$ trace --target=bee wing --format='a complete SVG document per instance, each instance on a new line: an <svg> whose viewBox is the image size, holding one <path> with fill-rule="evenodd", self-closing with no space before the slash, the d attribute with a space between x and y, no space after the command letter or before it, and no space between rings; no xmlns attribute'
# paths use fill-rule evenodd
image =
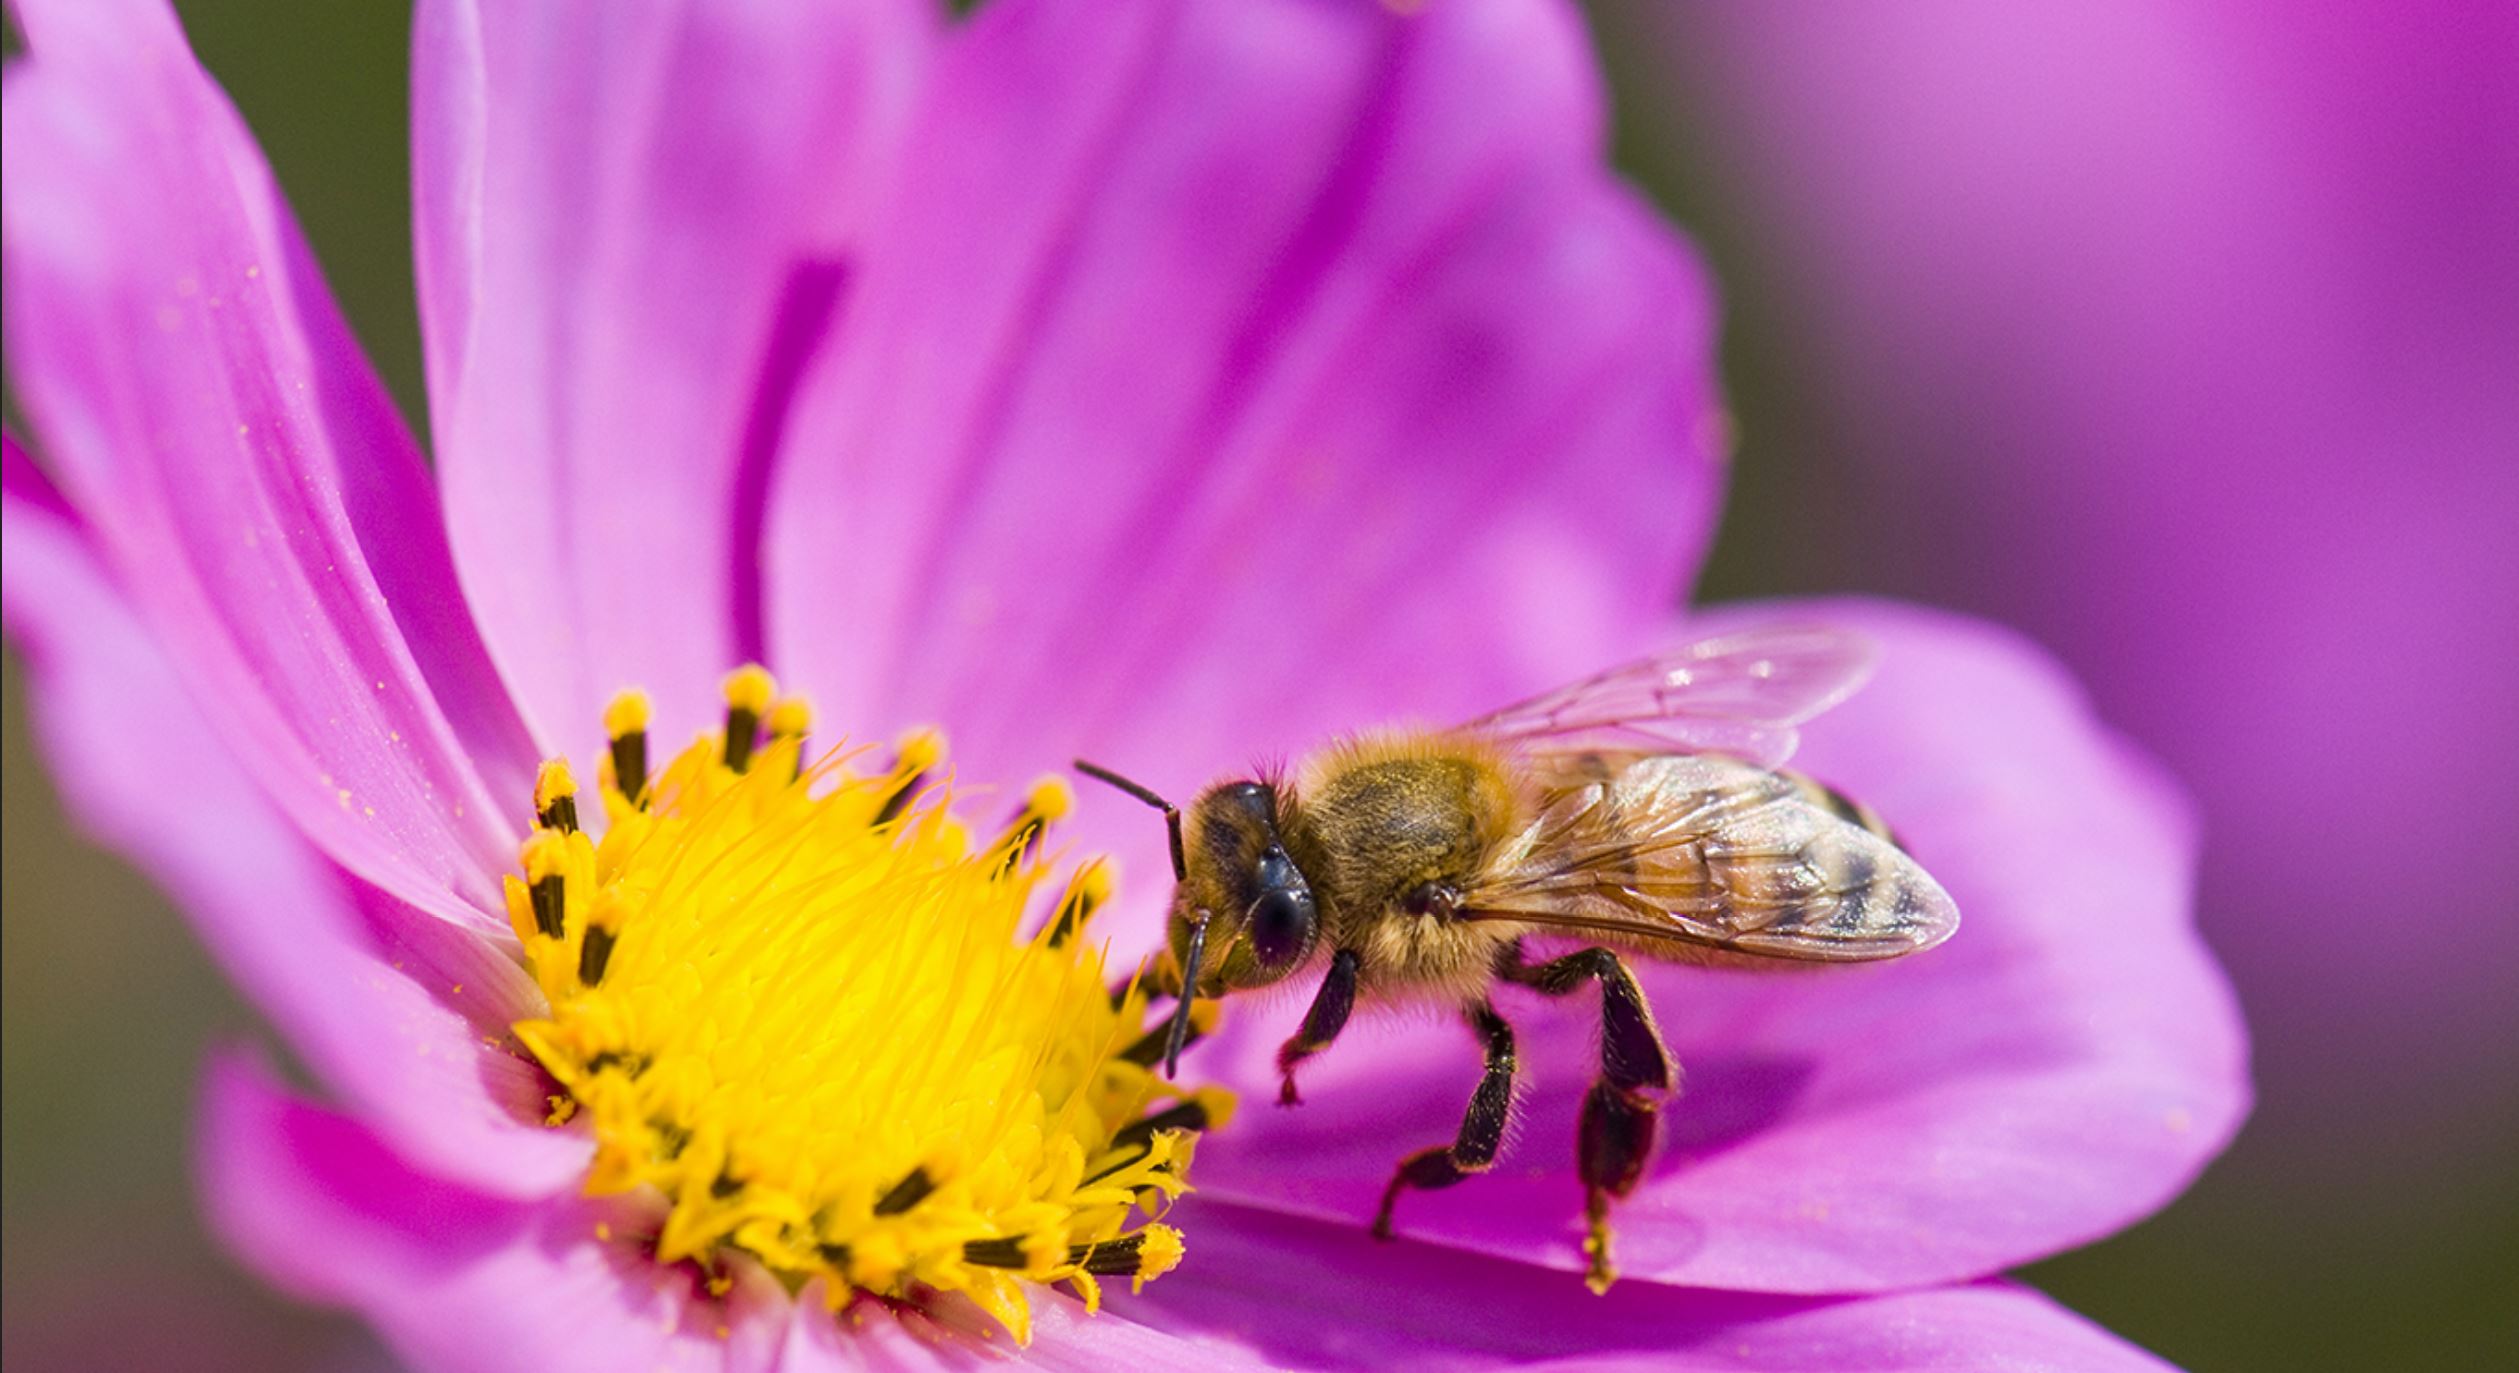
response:
<svg viewBox="0 0 2519 1373"><path fill-rule="evenodd" d="M1797 742L1796 726L1847 698L1869 675L1876 655L1872 639L1857 632L1819 626L1772 626L1692 641L1602 672L1468 722L1463 728L1536 751L1723 752L1773 766L1789 758Z"/></svg>
<svg viewBox="0 0 2519 1373"><path fill-rule="evenodd" d="M1850 819L1825 790L1798 778L1714 755L1666 755L1641 758L1610 778L1561 791L1508 847L1488 878L1463 895L1468 917L1588 930L1764 958L1830 962L1881 959L1931 947L1956 930L1959 911L1944 890L1900 848Z"/></svg>

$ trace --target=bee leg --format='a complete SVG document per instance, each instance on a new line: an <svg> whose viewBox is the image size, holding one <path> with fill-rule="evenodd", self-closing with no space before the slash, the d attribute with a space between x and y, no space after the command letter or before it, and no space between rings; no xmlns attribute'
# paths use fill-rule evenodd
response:
<svg viewBox="0 0 2519 1373"><path fill-rule="evenodd" d="M1578 1166L1586 1191L1588 1284L1598 1293L1615 1281L1608 1216L1610 1199L1629 1194L1640 1180L1658 1139L1659 1096L1676 1086L1677 1075L1638 985L1613 952L1596 946L1537 966L1525 964L1517 943L1497 969L1502 977L1552 996L1569 994L1589 978L1600 984L1603 1031L1601 1072L1584 1103L1578 1133Z"/></svg>
<svg viewBox="0 0 2519 1373"><path fill-rule="evenodd" d="M1342 949L1335 953L1328 972L1297 1034L1283 1043L1277 1055L1281 1079L1280 1106L1292 1106L1300 1103L1293 1072L1299 1061L1321 1051L1333 1042L1344 1026L1353 1008L1360 960L1355 951Z"/></svg>
<svg viewBox="0 0 2519 1373"><path fill-rule="evenodd" d="M1435 1146L1403 1158L1385 1192L1372 1231L1378 1239L1392 1238L1392 1213L1400 1193L1411 1188L1429 1190L1447 1187L1490 1168L1501 1145L1510 1113L1515 1069L1515 1039L1511 1026L1483 1000L1468 1007L1466 1018L1485 1046L1485 1072L1472 1097L1455 1140L1449 1146Z"/></svg>

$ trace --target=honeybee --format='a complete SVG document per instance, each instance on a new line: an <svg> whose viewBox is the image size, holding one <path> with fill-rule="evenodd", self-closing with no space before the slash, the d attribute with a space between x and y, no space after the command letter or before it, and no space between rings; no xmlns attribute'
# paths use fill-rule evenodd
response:
<svg viewBox="0 0 2519 1373"><path fill-rule="evenodd" d="M1331 1045L1358 1004L1422 1001L1456 1008L1483 1048L1485 1067L1455 1138L1399 1160L1373 1226L1386 1239L1402 1192L1451 1186L1493 1165L1514 1095L1514 1032L1489 999L1498 982L1557 996L1598 984L1601 1062L1580 1114L1576 1164L1585 1191L1587 1282L1597 1293L1613 1282L1609 1204L1636 1187L1656 1149L1662 1100L1677 1084L1676 1068L1625 958L1736 965L1857 962L1897 957L1935 946L1958 927L1958 908L1867 806L1784 766L1803 723L1851 695L1870 674L1876 651L1868 637L1831 628L1779 626L1703 639L1625 664L1445 730L1377 732L1330 742L1286 774L1226 779L1203 790L1184 814L1147 788L1089 762L1077 768L1165 812L1176 884L1160 981L1181 992L1163 1056L1169 1074L1189 1033L1193 1000L1268 986L1316 969L1322 980L1297 1033L1280 1047L1281 1104L1297 1104L1296 1065ZM1535 963L1525 941L1577 934L1591 945Z"/></svg>

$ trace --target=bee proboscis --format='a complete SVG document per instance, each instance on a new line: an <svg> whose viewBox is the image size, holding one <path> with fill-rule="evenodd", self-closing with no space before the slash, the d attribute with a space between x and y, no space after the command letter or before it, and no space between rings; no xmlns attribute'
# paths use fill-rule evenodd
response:
<svg viewBox="0 0 2519 1373"><path fill-rule="evenodd" d="M1298 1032L1279 1049L1282 1103L1296 1103L1295 1067L1331 1044L1357 1005L1418 1000L1456 1007L1484 1049L1486 1066L1455 1139L1402 1158L1383 1196L1374 1231L1386 1238L1403 1191L1447 1187L1490 1167L1502 1142L1513 1095L1513 1030L1490 1002L1499 981L1556 996L1599 985L1601 1062L1580 1116L1576 1164L1584 1186L1590 1285L1603 1291L1613 1279L1608 1206L1639 1183L1658 1143L1660 1102L1676 1083L1676 1067L1624 957L1735 965L1872 961L1926 949L1956 930L1958 908L1867 806L1785 767L1800 725L1852 694L1870 673L1876 652L1869 638L1838 628L1767 627L1688 642L1448 729L1370 733L1329 743L1286 774L1227 779L1202 790L1184 814L1144 787L1088 762L1078 768L1166 812L1176 880L1165 972L1182 991L1164 1057L1171 1072L1188 1032L1192 1000L1265 986L1316 968L1322 981ZM1570 934L1590 945L1533 963L1525 941Z"/></svg>

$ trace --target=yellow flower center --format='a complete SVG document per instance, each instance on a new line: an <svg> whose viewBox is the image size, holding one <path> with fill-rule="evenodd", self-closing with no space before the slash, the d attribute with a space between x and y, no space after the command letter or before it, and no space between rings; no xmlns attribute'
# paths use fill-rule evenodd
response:
<svg viewBox="0 0 2519 1373"><path fill-rule="evenodd" d="M597 1145L586 1188L596 1195L652 1188L667 1205L654 1245L658 1260L714 1267L723 1250L741 1250L795 1287L822 1276L835 1308L858 1289L901 1298L926 1289L966 1293L1022 1340L1029 1332L1024 1282L1070 1281L1098 1306L1097 1274L1146 1281L1180 1261L1181 1235L1155 1219L1183 1189L1195 1131L1224 1123L1232 1099L1212 1087L1184 1094L1153 1075L1163 1038L1133 977L1115 991L1101 951L1075 936L1110 892L1106 864L1089 860L1053 886L1041 839L1071 803L1064 783L1045 778L995 838L977 846L936 779L943 747L932 731L908 736L886 762L844 749L809 763L803 702L777 698L768 673L749 667L727 680L727 723L649 775L645 696L628 692L607 709L600 840L579 827L576 781L562 760L544 765L521 876L507 879L508 912L550 1012L514 1030L559 1083L552 1123L587 1118Z"/></svg>

